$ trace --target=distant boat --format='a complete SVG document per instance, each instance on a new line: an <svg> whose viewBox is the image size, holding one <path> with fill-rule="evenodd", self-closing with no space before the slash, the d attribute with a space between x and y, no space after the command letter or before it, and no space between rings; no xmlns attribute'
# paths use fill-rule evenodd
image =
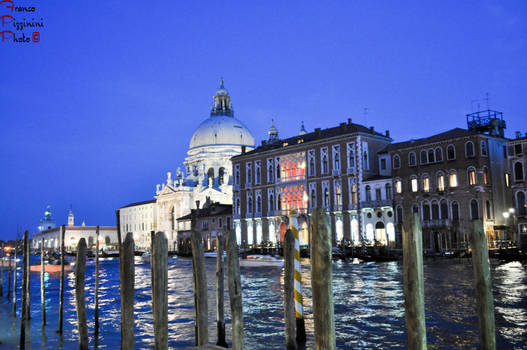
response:
<svg viewBox="0 0 527 350"><path fill-rule="evenodd" d="M204 255L205 258L212 258L216 259L217 257L217 251L213 251L209 252L205 252ZM226 252L223 253L224 258L226 258Z"/></svg>
<svg viewBox="0 0 527 350"><path fill-rule="evenodd" d="M249 255L245 258L240 259L240 266L245 267L280 267L280 268L284 265L284 261L280 257L280 259L272 256L264 255Z"/></svg>
<svg viewBox="0 0 527 350"><path fill-rule="evenodd" d="M44 264L44 272L49 273L60 273L61 269L61 266L60 261L54 260L50 260L49 262ZM40 262L38 263L30 266L30 271L33 272L41 272L41 266ZM66 272L70 272L73 267L73 265L65 261L64 270Z"/></svg>

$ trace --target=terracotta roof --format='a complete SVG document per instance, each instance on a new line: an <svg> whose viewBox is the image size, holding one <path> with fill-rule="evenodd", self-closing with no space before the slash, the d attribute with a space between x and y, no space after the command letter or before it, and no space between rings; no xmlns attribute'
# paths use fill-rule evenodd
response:
<svg viewBox="0 0 527 350"><path fill-rule="evenodd" d="M132 203L127 205L120 208L119 209L135 206L143 205L144 204L154 203L156 202L155 198L154 200L150 200L146 201Z"/></svg>
<svg viewBox="0 0 527 350"><path fill-rule="evenodd" d="M299 143L299 140L303 140L300 142L309 142L333 137L343 135L355 133L359 132L366 133L385 138L391 141L392 139L385 135L359 124L352 123L349 119L348 123L342 123L338 126L325 129L316 129L312 132L303 135L299 135L285 139L280 139L275 142L263 144L253 150L247 152L233 157L231 158L234 159L240 157L273 149L277 149L288 146L283 146L284 142L290 145L295 145Z"/></svg>
<svg viewBox="0 0 527 350"><path fill-rule="evenodd" d="M482 135L475 132L464 129L458 128L454 128L454 129L428 137L395 143L389 145L382 151L379 153L384 153L400 149L435 143L458 138L476 135Z"/></svg>

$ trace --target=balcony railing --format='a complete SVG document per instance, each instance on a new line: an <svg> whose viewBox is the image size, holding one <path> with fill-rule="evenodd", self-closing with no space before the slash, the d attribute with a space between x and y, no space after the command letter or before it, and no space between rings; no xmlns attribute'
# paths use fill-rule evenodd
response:
<svg viewBox="0 0 527 350"><path fill-rule="evenodd" d="M425 228L447 228L452 226L452 222L448 219L433 219L428 220L423 220L422 227Z"/></svg>
<svg viewBox="0 0 527 350"><path fill-rule="evenodd" d="M369 207L378 207L391 206L393 205L393 201L391 200L371 200L369 201L363 201L361 202L361 206L362 208Z"/></svg>

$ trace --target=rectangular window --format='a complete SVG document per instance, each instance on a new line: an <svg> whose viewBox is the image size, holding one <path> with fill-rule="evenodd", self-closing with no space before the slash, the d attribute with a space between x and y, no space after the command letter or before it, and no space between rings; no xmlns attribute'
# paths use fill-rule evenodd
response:
<svg viewBox="0 0 527 350"><path fill-rule="evenodd" d="M315 158L315 150L309 150L308 153L308 175L310 176L314 176L316 175Z"/></svg>
<svg viewBox="0 0 527 350"><path fill-rule="evenodd" d="M347 166L349 170L348 172L351 172L351 168L352 170L355 166L355 156L354 143L347 143Z"/></svg>
<svg viewBox="0 0 527 350"><path fill-rule="evenodd" d="M395 183L395 187L396 193L400 194L401 192L402 194L402 182L401 180L397 180Z"/></svg>
<svg viewBox="0 0 527 350"><path fill-rule="evenodd" d="M327 147L323 147L325 148L321 148L321 173L323 174L327 174L329 171L329 166L328 151Z"/></svg>
<svg viewBox="0 0 527 350"><path fill-rule="evenodd" d="M517 155L521 155L522 153L522 144L520 143L521 144L516 144L514 147L516 156Z"/></svg>
<svg viewBox="0 0 527 350"><path fill-rule="evenodd" d="M450 174L449 180L450 184L450 187L457 187L458 185L457 179L457 175L455 173L451 173L453 174Z"/></svg>
<svg viewBox="0 0 527 350"><path fill-rule="evenodd" d="M364 170L369 170L370 168L368 142L364 141L362 142L363 160L363 164Z"/></svg>
<svg viewBox="0 0 527 350"><path fill-rule="evenodd" d="M387 159L383 158L379 161L381 161L381 170L386 170L386 160Z"/></svg>
<svg viewBox="0 0 527 350"><path fill-rule="evenodd" d="M235 166L235 172L234 181L235 185L240 185L240 166L241 165L237 164Z"/></svg>
<svg viewBox="0 0 527 350"><path fill-rule="evenodd" d="M418 190L418 182L417 178L413 178L412 180L411 178L411 188L412 192L417 192Z"/></svg>
<svg viewBox="0 0 527 350"><path fill-rule="evenodd" d="M430 192L430 182L428 177L425 177L423 180L423 188L424 192Z"/></svg>
<svg viewBox="0 0 527 350"><path fill-rule="evenodd" d="M376 188L375 192L376 194L376 200L378 201L382 200L381 188L380 190L380 188Z"/></svg>
<svg viewBox="0 0 527 350"><path fill-rule="evenodd" d="M333 170L336 171L340 171L341 166L340 151L340 146L338 145L334 145L332 148L333 167Z"/></svg>
<svg viewBox="0 0 527 350"><path fill-rule="evenodd" d="M272 184L274 176L273 175L274 173L273 160L274 159L270 158L268 159L267 160L267 182Z"/></svg>
<svg viewBox="0 0 527 350"><path fill-rule="evenodd" d="M476 174L475 170L470 170L469 173L469 185L475 185L476 183Z"/></svg>
<svg viewBox="0 0 527 350"><path fill-rule="evenodd" d="M246 184L248 184L248 185L252 183L252 163L248 162L247 164L246 162Z"/></svg>

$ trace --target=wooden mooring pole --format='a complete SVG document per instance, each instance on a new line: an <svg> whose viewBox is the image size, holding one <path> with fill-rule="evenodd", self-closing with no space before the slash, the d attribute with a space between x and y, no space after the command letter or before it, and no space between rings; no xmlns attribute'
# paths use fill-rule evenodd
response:
<svg viewBox="0 0 527 350"><path fill-rule="evenodd" d="M85 238L80 238L77 248L77 252L75 268L75 287L76 305L77 321L79 337L79 349L84 350L88 350L88 342L87 319L85 303L85 282L86 260L86 252L87 248Z"/></svg>
<svg viewBox="0 0 527 350"><path fill-rule="evenodd" d="M192 230L191 237L194 285L196 320L196 346L204 345L208 344L208 311L207 288L207 282L201 233L193 228Z"/></svg>
<svg viewBox="0 0 527 350"><path fill-rule="evenodd" d="M243 319L242 290L241 292L241 280L239 263L238 250L235 232L234 230L230 230L227 239L227 264L228 286L230 301L232 325L232 348L235 350L244 350L244 335L243 330L244 326Z"/></svg>
<svg viewBox="0 0 527 350"><path fill-rule="evenodd" d="M14 260L13 276L12 291L12 308L13 316L16 317L16 300L17 294L16 296L17 280L17 260L16 262L17 256L18 241L19 240L15 241Z"/></svg>
<svg viewBox="0 0 527 350"><path fill-rule="evenodd" d="M153 295L154 297L154 282L155 282L153 266L153 255L155 236L155 231L151 231L150 234L151 241L150 244L150 258L151 278L152 300L152 307L153 315L155 315L155 305Z"/></svg>
<svg viewBox="0 0 527 350"><path fill-rule="evenodd" d="M408 343L408 348L411 350L427 348L425 319L424 296L423 262L422 239L422 230L418 212L413 214L412 226L410 230L403 228L403 258L404 280L405 304L405 312L406 328Z"/></svg>
<svg viewBox="0 0 527 350"><path fill-rule="evenodd" d="M42 326L43 328L46 324L46 310L45 289L45 274L44 253L44 239L42 236L41 241L41 269L40 273L41 295L41 306L42 322Z"/></svg>
<svg viewBox="0 0 527 350"><path fill-rule="evenodd" d="M2 250L0 253L0 263L1 261L0 268L1 271L0 276L0 297L4 296L3 295L4 276L4 262L5 260L3 259L5 254L4 253L4 244L2 244Z"/></svg>
<svg viewBox="0 0 527 350"><path fill-rule="evenodd" d="M10 251L8 262L8 272L7 277L8 281L7 296L7 300L9 301L11 297L11 293L12 275L11 277L12 271L12 255Z"/></svg>
<svg viewBox="0 0 527 350"><path fill-rule="evenodd" d="M28 268L27 264L28 244L28 232L27 229L24 233L22 253L22 275L21 306L21 310L20 333L20 340L19 349L25 349L25 332L27 317L27 292L28 284L27 286L28 278Z"/></svg>
<svg viewBox="0 0 527 350"><path fill-rule="evenodd" d="M121 344L122 349L134 349L134 288L135 282L134 245L133 234L128 232L123 243L121 245L119 257L120 280L121 302L121 333L122 337Z"/></svg>
<svg viewBox="0 0 527 350"><path fill-rule="evenodd" d="M477 310L479 322L481 347L486 350L496 349L494 305L492 291L492 284L489 261L487 242L486 236L483 228L483 224L481 220L474 220L472 234L470 240L472 251L472 255L475 283Z"/></svg>
<svg viewBox="0 0 527 350"><path fill-rule="evenodd" d="M100 228L98 224L96 227L96 242L95 265L96 263L95 270L95 283L94 300L95 304L94 315L94 335L96 339L99 334L99 296L98 298L99 290L99 244L100 234L99 230Z"/></svg>
<svg viewBox="0 0 527 350"><path fill-rule="evenodd" d="M289 350L297 350L296 337L296 322L295 311L294 288L294 265L295 261L294 252L294 236L290 229L287 229L285 234L283 247L284 263L284 313L285 327L286 349Z"/></svg>
<svg viewBox="0 0 527 350"><path fill-rule="evenodd" d="M157 232L153 239L151 255L151 267L152 275L155 281L153 285L153 310L154 326L155 350L163 350L168 349L168 241L163 232Z"/></svg>
<svg viewBox="0 0 527 350"><path fill-rule="evenodd" d="M63 332L63 322L64 300L64 280L65 276L64 272L65 254L65 225L61 225L61 234L60 232L61 237L60 241L61 247L60 262L61 260L60 280L59 303L59 321L57 333L62 334Z"/></svg>
<svg viewBox="0 0 527 350"><path fill-rule="evenodd" d="M217 341L216 345L221 346L227 348L228 346L226 342L225 331L224 304L224 260L223 258L225 238L224 235L219 234L216 238L217 242L217 253L216 276L216 302L217 310L216 314L217 318Z"/></svg>
<svg viewBox="0 0 527 350"><path fill-rule="evenodd" d="M30 299L31 301L30 294L30 284L31 286L30 279L30 263L31 243L32 242L28 241L26 249L26 253L25 258L27 260L26 262L27 276L26 274L27 282L27 286L26 291L27 297L27 301L26 305L27 309L26 315L26 319L29 320L31 319L30 306Z"/></svg>
<svg viewBox="0 0 527 350"><path fill-rule="evenodd" d="M329 218L320 208L313 210L311 222L311 242L310 246L312 295L315 339L315 349L336 349L333 294L332 287L332 238Z"/></svg>

